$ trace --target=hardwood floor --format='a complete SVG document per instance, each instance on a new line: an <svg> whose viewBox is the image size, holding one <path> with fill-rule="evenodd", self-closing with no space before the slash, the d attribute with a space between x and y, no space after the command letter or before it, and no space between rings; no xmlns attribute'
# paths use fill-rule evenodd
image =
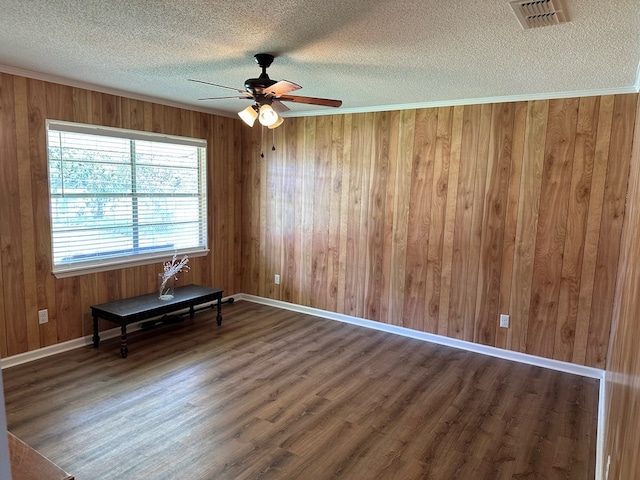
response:
<svg viewBox="0 0 640 480"><path fill-rule="evenodd" d="M195 320L130 335L128 359L119 358L119 338L102 342L98 350L88 347L3 370L9 430L80 480L99 479L405 479L594 479L598 381L506 361L261 305L242 301L223 307L223 326L216 327L213 312L200 313Z"/></svg>

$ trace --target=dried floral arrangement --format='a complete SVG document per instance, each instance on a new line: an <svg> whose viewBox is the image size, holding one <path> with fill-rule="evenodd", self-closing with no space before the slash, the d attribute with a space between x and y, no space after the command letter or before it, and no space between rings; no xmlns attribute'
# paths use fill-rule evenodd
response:
<svg viewBox="0 0 640 480"><path fill-rule="evenodd" d="M189 270L189 266L187 264L189 260L187 255L184 255L181 260L177 261L177 254L174 253L172 260L168 261L163 264L163 273L161 274L160 291L160 298L172 298L173 296L169 294L167 284L171 278L178 280L177 276L180 272Z"/></svg>

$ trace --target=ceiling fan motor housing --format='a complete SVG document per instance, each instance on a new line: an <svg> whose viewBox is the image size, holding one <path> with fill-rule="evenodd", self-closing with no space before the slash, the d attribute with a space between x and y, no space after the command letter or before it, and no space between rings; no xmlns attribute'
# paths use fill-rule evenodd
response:
<svg viewBox="0 0 640 480"><path fill-rule="evenodd" d="M255 95L261 94L264 89L278 82L277 81L271 80L265 72L259 78L255 78L247 79L244 85L246 90L250 92Z"/></svg>
<svg viewBox="0 0 640 480"><path fill-rule="evenodd" d="M274 59L273 55L265 53L260 53L255 55L254 56L255 60L262 69L261 75L257 78L246 79L244 86L246 90L255 95L261 94L264 89L278 82L276 80L271 80L266 72L266 70L272 63Z"/></svg>

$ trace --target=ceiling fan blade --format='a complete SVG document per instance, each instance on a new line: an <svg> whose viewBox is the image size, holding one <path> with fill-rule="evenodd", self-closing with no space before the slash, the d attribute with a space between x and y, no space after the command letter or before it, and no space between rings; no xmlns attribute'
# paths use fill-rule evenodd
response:
<svg viewBox="0 0 640 480"><path fill-rule="evenodd" d="M282 103L278 100L273 100L271 104L273 110L279 113L285 112L290 110L286 105Z"/></svg>
<svg viewBox="0 0 640 480"><path fill-rule="evenodd" d="M190 81L204 84L217 87L236 91L243 94L250 96L252 96L250 93L245 90L235 88L204 81L193 79L188 79L188 81Z"/></svg>
<svg viewBox="0 0 640 480"><path fill-rule="evenodd" d="M199 98L198 100L203 101L201 100L206 100L227 99L246 99L251 100L254 98L251 96L223 96L219 97L211 97Z"/></svg>
<svg viewBox="0 0 640 480"><path fill-rule="evenodd" d="M278 100L283 101L290 101L292 102L309 104L323 106L335 107L339 107L343 104L341 100L328 99L322 98L309 97L297 96L283 95L278 97Z"/></svg>
<svg viewBox="0 0 640 480"><path fill-rule="evenodd" d="M276 97L286 93L301 89L301 86L286 80L282 80L264 89L263 92L265 94L271 94Z"/></svg>

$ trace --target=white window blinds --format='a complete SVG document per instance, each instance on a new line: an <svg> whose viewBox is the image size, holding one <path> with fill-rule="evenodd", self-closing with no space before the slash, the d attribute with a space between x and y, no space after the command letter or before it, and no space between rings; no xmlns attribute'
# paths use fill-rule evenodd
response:
<svg viewBox="0 0 640 480"><path fill-rule="evenodd" d="M174 254L202 254L207 252L206 141L202 140L49 120L47 127L53 267L53 273L60 277L81 270L95 271L150 262Z"/></svg>

